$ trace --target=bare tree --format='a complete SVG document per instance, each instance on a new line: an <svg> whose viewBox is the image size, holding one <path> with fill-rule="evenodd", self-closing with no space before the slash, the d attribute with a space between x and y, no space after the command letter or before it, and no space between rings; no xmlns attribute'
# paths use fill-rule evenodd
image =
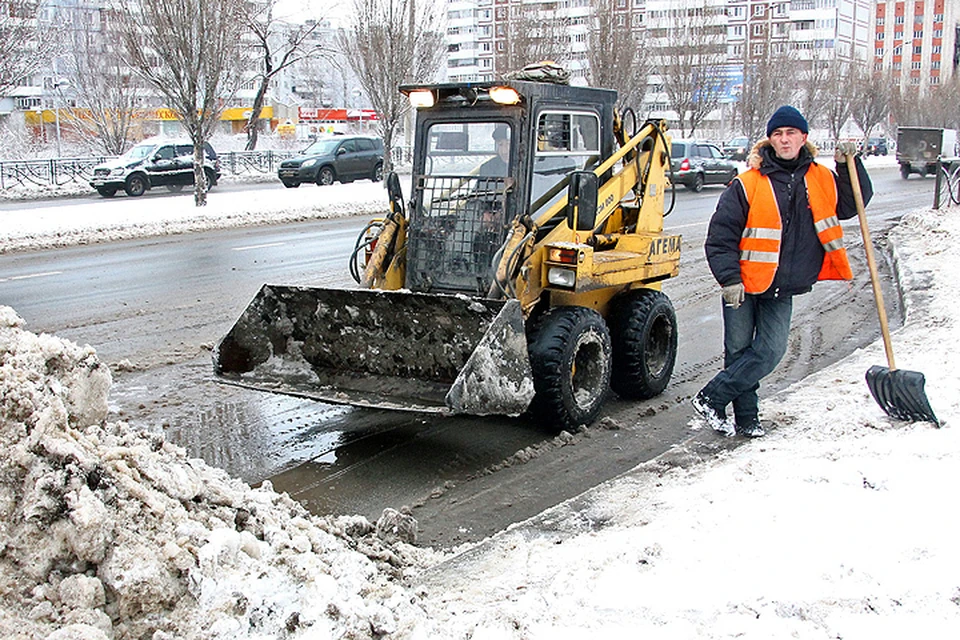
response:
<svg viewBox="0 0 960 640"><path fill-rule="evenodd" d="M722 9L705 3L696 5L685 5L683 9L684 15L677 17L668 28L666 41L657 54L657 66L670 109L677 113L678 125L682 135L693 135L709 114L718 107L725 91L723 69L726 58L724 28L716 19Z"/></svg>
<svg viewBox="0 0 960 640"><path fill-rule="evenodd" d="M851 96L852 92L851 81L851 62L835 58L828 67L825 81L827 86L834 88L834 95L824 103L822 111L822 119L826 124L834 141L839 140L843 126L851 116L852 101Z"/></svg>
<svg viewBox="0 0 960 640"><path fill-rule="evenodd" d="M117 0L118 25L129 63L165 100L169 108L173 110L194 144L195 205L205 207L208 187L203 169L204 145L210 136L227 101L235 95L244 69L240 41L243 28L243 0L141 0L135 5Z"/></svg>
<svg viewBox="0 0 960 640"><path fill-rule="evenodd" d="M253 38L256 58L259 69L256 76L257 88L252 107L247 132L246 150L255 150L261 126L260 116L271 81L279 73L303 60L321 55L324 51L317 45L311 46L312 36L321 23L315 22L293 25L275 18L274 13L277 0L267 0L261 3L248 3L245 18L246 25Z"/></svg>
<svg viewBox="0 0 960 640"><path fill-rule="evenodd" d="M827 58L824 54L825 49L815 49L813 59L802 63L798 61L799 73L800 94L798 98L798 107L808 121L812 123L819 121L824 114L827 104L837 92L837 86L829 84L830 68L837 58Z"/></svg>
<svg viewBox="0 0 960 640"><path fill-rule="evenodd" d="M378 126L385 150L384 175L392 169L392 151L394 137L403 118L410 109L408 101L398 90L399 84L431 81L439 69L444 52L436 7L431 3L415 5L415 0L355 0L353 17L349 27L341 33L341 48L352 53L347 59L379 117Z"/></svg>
<svg viewBox="0 0 960 640"><path fill-rule="evenodd" d="M955 74L943 85L929 87L920 100L920 107L924 115L925 123L930 126L946 128L957 128L960 123L960 78Z"/></svg>
<svg viewBox="0 0 960 640"><path fill-rule="evenodd" d="M504 25L506 31L505 50L496 52L495 64L500 75L521 69L530 64L549 60L561 66L570 58L569 18L558 16L552 11L545 11L540 4L517 4L509 7L505 5L499 6L496 10L510 11Z"/></svg>
<svg viewBox="0 0 960 640"><path fill-rule="evenodd" d="M851 95L851 117L863 132L864 143L868 139L874 127L885 119L889 112L890 93L889 86L880 76L874 72L870 63L860 60L852 61L849 77L849 85L852 90Z"/></svg>
<svg viewBox="0 0 960 640"><path fill-rule="evenodd" d="M111 32L94 32L88 29L75 29L72 34L72 47L66 56L71 86L81 113L70 110L60 116L91 146L99 146L106 154L118 155L124 152L134 125L141 118L140 103L145 94L145 88L142 81L132 73L118 48L121 44Z"/></svg>
<svg viewBox="0 0 960 640"><path fill-rule="evenodd" d="M899 79L890 74L891 98L890 107L891 117L896 126L922 126L924 122L920 90L918 86L904 84L899 82Z"/></svg>
<svg viewBox="0 0 960 640"><path fill-rule="evenodd" d="M617 24L619 19L613 12L618 0L596 0L592 18L593 22L588 34L587 58L589 66L589 81L591 86L615 89L618 93L618 107L641 106L646 91L647 77L650 71L648 49L641 44L638 34L628 25Z"/></svg>
<svg viewBox="0 0 960 640"><path fill-rule="evenodd" d="M785 104L791 103L794 97L794 87L784 80L797 70L796 60L790 54L768 50L766 54L753 57L744 66L742 89L735 108L736 119L745 135L754 142L766 137L765 125L776 109Z"/></svg>
<svg viewBox="0 0 960 640"><path fill-rule="evenodd" d="M0 4L0 94L6 89L16 85L37 71L47 66L62 49L62 29L42 19L44 3L39 0L3 0Z"/></svg>

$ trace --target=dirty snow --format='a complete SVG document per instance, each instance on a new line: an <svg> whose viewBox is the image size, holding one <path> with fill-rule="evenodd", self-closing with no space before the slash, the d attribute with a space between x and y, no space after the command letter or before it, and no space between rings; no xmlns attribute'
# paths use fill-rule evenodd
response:
<svg viewBox="0 0 960 640"><path fill-rule="evenodd" d="M927 374L927 395L945 426L896 423L886 417L870 396L862 376L870 365L886 363L880 342L764 401L761 410L780 427L723 455L701 457L694 441L476 546L446 556L409 545L417 526L403 511L389 510L378 526L361 518L316 518L268 486L254 490L157 437L105 419L110 374L91 349L29 331L11 308L0 308L0 585L0 638L96 639L291 638L531 639L596 638L954 638L960 629L960 517L952 496L960 481L960 436L957 431L960 368L956 353L960 209L908 213L892 237L906 299L907 321L893 336L899 367ZM97 229L102 220L92 207L75 228Z"/></svg>

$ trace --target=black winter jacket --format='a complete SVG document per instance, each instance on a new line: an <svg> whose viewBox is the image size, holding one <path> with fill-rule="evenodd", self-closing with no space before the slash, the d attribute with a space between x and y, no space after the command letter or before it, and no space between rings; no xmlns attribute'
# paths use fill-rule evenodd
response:
<svg viewBox="0 0 960 640"><path fill-rule="evenodd" d="M762 140L753 151L759 155L759 170L771 180L781 215L782 231L779 264L771 287L759 296L778 297L801 294L810 291L818 276L824 259L824 251L816 232L805 186L804 177L813 159L812 150L816 150L809 142L801 151L798 165L791 171L780 164L768 142ZM709 266L718 283L723 286L741 282L739 245L746 223L749 205L741 181L735 180L720 196L716 210L711 219L705 244L705 251ZM834 176L838 189L837 216L842 220L857 216L856 205L847 167L844 163L838 165ZM873 195L872 184L858 156L856 164L865 205Z"/></svg>

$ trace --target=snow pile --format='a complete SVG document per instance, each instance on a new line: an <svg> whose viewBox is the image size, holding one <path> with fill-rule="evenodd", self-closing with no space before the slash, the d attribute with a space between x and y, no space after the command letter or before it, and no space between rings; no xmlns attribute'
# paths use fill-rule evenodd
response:
<svg viewBox="0 0 960 640"><path fill-rule="evenodd" d="M148 193L138 198L120 197L105 199L94 196L87 202L62 203L57 206L38 206L11 214L0 212L3 223L3 233L0 237L0 253L154 236L171 235L213 229L220 229L362 215L379 217L388 211L388 202L385 189L378 183L363 180L348 184L338 184L325 187L306 185L298 189L213 190L209 193L207 207L195 207L192 191L175 195Z"/></svg>
<svg viewBox="0 0 960 640"><path fill-rule="evenodd" d="M886 364L880 342L764 401L762 414L780 425L767 436L716 456L717 435L702 433L658 459L508 531L429 572L423 580L429 620L436 628L459 629L449 638L733 638L876 639L955 637L960 626L960 544L960 513L953 505L953 490L960 485L960 364L956 350L960 218L955 210L909 214L894 234L900 275L907 296L908 322L893 338L898 366L927 375L927 394L944 427L890 421L870 395L863 376L869 365Z"/></svg>
<svg viewBox="0 0 960 640"><path fill-rule="evenodd" d="M402 634L423 616L415 599L397 583L405 568L430 560L431 554L399 542L415 535L416 524L405 514L388 509L379 528L363 518L318 519L268 486L256 490L193 458L155 434L133 432L124 422L106 423L110 372L92 350L51 336L28 333L14 310L0 306L0 517L0 637L100 640L134 638L363 638Z"/></svg>

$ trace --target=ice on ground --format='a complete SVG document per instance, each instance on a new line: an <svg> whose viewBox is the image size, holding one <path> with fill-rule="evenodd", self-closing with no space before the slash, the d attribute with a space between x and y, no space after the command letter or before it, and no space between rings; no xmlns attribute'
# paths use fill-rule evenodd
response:
<svg viewBox="0 0 960 640"><path fill-rule="evenodd" d="M231 638L369 638L402 633L424 617L416 598L399 583L405 567L415 566L432 554L395 541L409 538L395 525L380 524L392 543L377 538L375 525L363 518L316 518L268 484L256 490L195 458L153 433L136 432L123 422L106 422L110 372L91 348L25 330L21 319L10 307L0 307L0 514L0 638L116 639ZM392 513L387 515L409 533L417 525Z"/></svg>

